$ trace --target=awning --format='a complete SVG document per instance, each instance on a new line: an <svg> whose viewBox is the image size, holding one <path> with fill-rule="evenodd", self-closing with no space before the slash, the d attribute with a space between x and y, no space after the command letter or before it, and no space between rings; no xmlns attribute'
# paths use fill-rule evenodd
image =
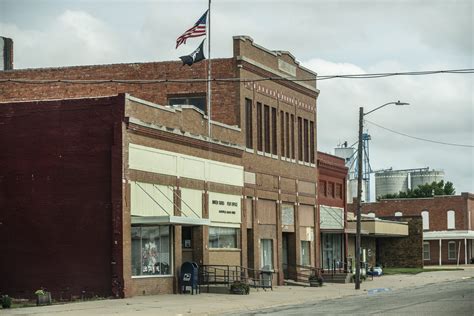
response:
<svg viewBox="0 0 474 316"><path fill-rule="evenodd" d="M454 230L452 231L431 231L423 232L423 239L426 240L453 239L474 239L474 231L472 230Z"/></svg>
<svg viewBox="0 0 474 316"><path fill-rule="evenodd" d="M406 222L402 222L383 220L376 218L364 218L361 222L361 230L366 231L372 236L377 237L403 237L409 235L408 229L408 225ZM346 233L348 229L356 231L356 221L352 220L348 222Z"/></svg>
<svg viewBox="0 0 474 316"><path fill-rule="evenodd" d="M173 225L194 226L210 226L210 219L195 218L179 216L132 216L131 219L132 224L145 224L168 225Z"/></svg>

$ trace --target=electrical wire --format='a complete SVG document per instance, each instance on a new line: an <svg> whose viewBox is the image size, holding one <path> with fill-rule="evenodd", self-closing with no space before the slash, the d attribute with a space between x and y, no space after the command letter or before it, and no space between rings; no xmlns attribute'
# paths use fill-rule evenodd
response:
<svg viewBox="0 0 474 316"><path fill-rule="evenodd" d="M299 78L299 79L291 77L268 77L257 79L227 78L215 78L209 79L205 78L189 79L151 79L147 80L133 79L94 79L90 80L76 79L30 79L14 78L0 79L0 83L4 83L8 82L20 84L53 84L57 83L76 84L105 84L109 83L128 84L134 84L189 83L205 83L209 81L216 82L228 82L251 83L265 81L283 81L296 82L319 81L334 79L372 79L399 76L416 76L423 75L446 74L470 74L474 73L474 69L451 69L449 70L441 70L419 71L385 73L359 74L327 75L317 76L313 78Z"/></svg>
<svg viewBox="0 0 474 316"><path fill-rule="evenodd" d="M364 121L380 128L391 132L396 134L414 139L427 142L445 145L461 147L474 148L474 145L458 144L454 143L450 143L433 140L413 136L400 132L387 128L375 123L368 120L364 119Z"/></svg>

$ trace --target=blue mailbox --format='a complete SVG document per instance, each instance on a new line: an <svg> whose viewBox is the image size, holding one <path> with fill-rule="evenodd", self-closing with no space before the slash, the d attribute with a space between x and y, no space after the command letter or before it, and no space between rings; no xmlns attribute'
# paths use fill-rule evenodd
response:
<svg viewBox="0 0 474 316"><path fill-rule="evenodd" d="M186 293L187 287L191 287L191 292L192 296L195 291L198 295L199 286L198 267L197 263L193 262L184 262L181 267L179 280L180 282L180 290L181 294Z"/></svg>

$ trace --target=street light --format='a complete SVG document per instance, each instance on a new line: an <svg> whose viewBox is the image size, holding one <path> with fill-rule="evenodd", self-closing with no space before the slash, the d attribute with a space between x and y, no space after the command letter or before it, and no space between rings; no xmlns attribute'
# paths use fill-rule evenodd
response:
<svg viewBox="0 0 474 316"><path fill-rule="evenodd" d="M359 125L358 148L358 181L357 204L357 214L356 237L356 250L355 257L356 263L355 286L356 290L360 289L360 266L361 260L360 256L361 240L361 207L362 185L362 145L363 123L363 117L388 105L394 104L402 106L403 105L409 105L409 103L399 102L401 101L392 102L386 103L372 110L365 113L364 114L363 107L359 107Z"/></svg>

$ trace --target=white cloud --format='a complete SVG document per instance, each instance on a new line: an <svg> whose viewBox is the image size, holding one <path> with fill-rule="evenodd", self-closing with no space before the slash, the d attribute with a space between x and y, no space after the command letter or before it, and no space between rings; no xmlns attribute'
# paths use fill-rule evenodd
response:
<svg viewBox="0 0 474 316"><path fill-rule="evenodd" d="M46 67L72 65L107 63L111 60L119 60L122 53L118 36L104 23L87 12L67 10L41 29L36 30L20 27L14 24L0 24L4 36L10 37L14 39L15 68L34 67Z"/></svg>
<svg viewBox="0 0 474 316"><path fill-rule="evenodd" d="M474 121L472 85L473 81L471 75L435 75L425 76L392 77L385 79L360 80L356 79L335 79L319 81L318 88L322 91L318 101L318 150L332 153L335 146L346 140L351 144L357 141L358 123L358 108L363 105L365 112L385 103L399 100L410 103L410 106L398 107L391 105L370 114L366 119L387 128L413 136L450 143L474 145ZM380 169L392 167L400 169L426 167L445 170L447 180L454 182L459 191L472 191L474 174L474 148L453 147L416 140L389 132L366 122L365 127L371 136L370 149L371 164L374 169ZM318 71L318 75L335 74L348 74L374 72L384 70L399 71L405 67L393 62L384 62L370 67L370 72L355 64L333 62L319 59L314 59L304 63L306 67Z"/></svg>

